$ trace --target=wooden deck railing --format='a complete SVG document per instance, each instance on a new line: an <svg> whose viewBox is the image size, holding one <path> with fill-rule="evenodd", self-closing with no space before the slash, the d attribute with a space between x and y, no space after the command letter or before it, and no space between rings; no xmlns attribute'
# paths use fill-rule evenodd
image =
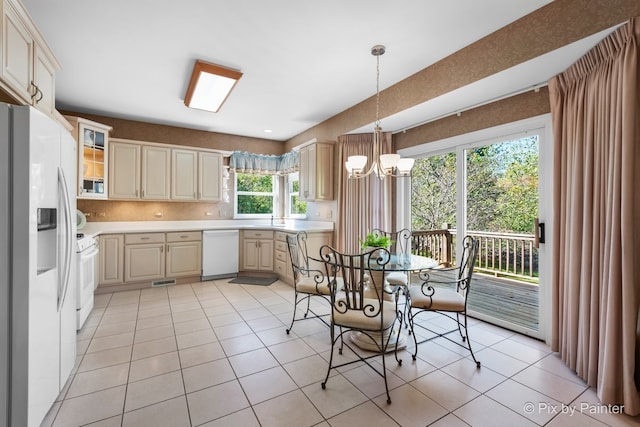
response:
<svg viewBox="0 0 640 427"><path fill-rule="evenodd" d="M478 231L468 231L468 234L480 240L478 260L476 264L477 271L493 275L497 277L508 277L516 279L524 279L530 282L538 282L538 250L535 246L535 236L526 234L504 233L498 233ZM416 254L430 257L439 260L442 265L452 265L455 261L454 257L456 229L442 229L441 230L413 231L412 236L412 251Z"/></svg>
<svg viewBox="0 0 640 427"><path fill-rule="evenodd" d="M442 265L451 266L453 261L453 233L448 229L439 229L441 230L415 231L412 232L412 253L417 255L426 256L438 260Z"/></svg>

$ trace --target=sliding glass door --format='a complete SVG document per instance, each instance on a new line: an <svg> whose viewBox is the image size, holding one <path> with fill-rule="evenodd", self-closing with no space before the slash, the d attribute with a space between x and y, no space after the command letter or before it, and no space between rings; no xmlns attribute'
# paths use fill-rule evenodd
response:
<svg viewBox="0 0 640 427"><path fill-rule="evenodd" d="M471 235L481 242L468 309L472 315L483 320L542 339L546 339L549 320L547 288L550 282L548 258L551 252L549 243L540 244L538 221L550 215L552 163L550 159L550 124L543 119L542 123L521 123L519 128L495 128L492 135L488 131L447 141L448 148L440 148L435 152L424 151L418 158L414 167L410 193L411 227L415 235L424 238L450 239L451 251L438 248L437 255L449 257L440 262L455 264L455 255L461 251L460 245L464 236Z"/></svg>

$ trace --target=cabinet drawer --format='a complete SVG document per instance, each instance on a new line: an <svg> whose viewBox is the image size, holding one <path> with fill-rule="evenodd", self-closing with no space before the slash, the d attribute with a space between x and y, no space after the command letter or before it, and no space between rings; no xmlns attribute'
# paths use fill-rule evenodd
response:
<svg viewBox="0 0 640 427"><path fill-rule="evenodd" d="M273 239L274 233L273 231L267 230L244 230L243 235L244 233L244 238L248 238L269 239Z"/></svg>
<svg viewBox="0 0 640 427"><path fill-rule="evenodd" d="M280 261L285 262L287 261L288 257L289 256L287 252L280 251L276 251L275 254L275 258Z"/></svg>
<svg viewBox="0 0 640 427"><path fill-rule="evenodd" d="M275 272L280 275L283 276L287 276L288 269L288 265L284 262L279 260L276 260L275 265Z"/></svg>
<svg viewBox="0 0 640 427"><path fill-rule="evenodd" d="M277 231L276 233L275 231L275 240L278 241L285 242L286 245L286 238L289 233L286 233L281 231Z"/></svg>
<svg viewBox="0 0 640 427"><path fill-rule="evenodd" d="M191 231L189 232L171 232L166 234L167 243L168 242L191 241L198 241L202 239L201 232L197 231Z"/></svg>
<svg viewBox="0 0 640 427"><path fill-rule="evenodd" d="M286 243L287 242L277 241L275 243L275 247L276 251L280 251L286 253L288 253L288 247Z"/></svg>
<svg viewBox="0 0 640 427"><path fill-rule="evenodd" d="M130 244L153 243L164 243L165 239L164 233L141 233L137 234L125 234L125 244Z"/></svg>

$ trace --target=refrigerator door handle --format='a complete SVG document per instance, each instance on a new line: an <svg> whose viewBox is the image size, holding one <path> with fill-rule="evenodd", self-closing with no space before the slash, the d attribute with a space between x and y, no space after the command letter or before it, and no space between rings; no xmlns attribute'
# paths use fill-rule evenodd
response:
<svg viewBox="0 0 640 427"><path fill-rule="evenodd" d="M58 168L58 181L63 197L63 208L66 232L66 242L64 254L64 273L61 288L59 286L58 305L58 312L65 301L68 289L68 284L70 276L73 237L71 232L72 228L70 209L70 199L65 175L62 168Z"/></svg>

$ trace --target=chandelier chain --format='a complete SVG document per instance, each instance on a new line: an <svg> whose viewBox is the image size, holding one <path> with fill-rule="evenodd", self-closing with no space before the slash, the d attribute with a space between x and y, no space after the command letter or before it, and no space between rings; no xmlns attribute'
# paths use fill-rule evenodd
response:
<svg viewBox="0 0 640 427"><path fill-rule="evenodd" d="M348 157L345 166L348 172L348 179L361 179L374 173L378 178L382 179L387 176L394 177L410 177L413 164L413 159L403 159L397 154L383 154L382 143L382 130L380 126L380 55L385 54L385 47L382 45L376 45L371 50L371 54L376 56L376 106L375 123L372 144L372 153L373 157L371 166L367 171L365 168L367 161L367 155L356 155Z"/></svg>
<svg viewBox="0 0 640 427"><path fill-rule="evenodd" d="M380 95L379 83L380 77L380 56L379 53L376 57L377 64L376 65L376 118L375 125L378 126L380 125L379 113Z"/></svg>

